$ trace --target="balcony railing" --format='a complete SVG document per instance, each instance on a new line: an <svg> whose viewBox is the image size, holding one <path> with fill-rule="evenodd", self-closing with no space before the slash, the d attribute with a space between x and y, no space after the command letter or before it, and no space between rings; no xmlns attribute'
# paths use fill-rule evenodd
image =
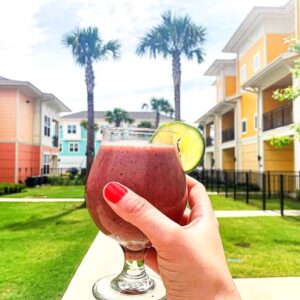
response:
<svg viewBox="0 0 300 300"><path fill-rule="evenodd" d="M267 112L263 114L263 131L265 131L269 130L288 125L292 123L293 123L293 104L294 103L290 102L289 103L279 107L271 111Z"/></svg>
<svg viewBox="0 0 300 300"><path fill-rule="evenodd" d="M58 136L53 136L52 139L52 143L53 147L58 147L58 140L59 140Z"/></svg>
<svg viewBox="0 0 300 300"><path fill-rule="evenodd" d="M234 128L228 128L223 130L222 131L222 141L223 143L226 142L234 140L235 137L234 132Z"/></svg>
<svg viewBox="0 0 300 300"><path fill-rule="evenodd" d="M211 137L206 137L206 147L208 147L213 146L214 142L213 138Z"/></svg>

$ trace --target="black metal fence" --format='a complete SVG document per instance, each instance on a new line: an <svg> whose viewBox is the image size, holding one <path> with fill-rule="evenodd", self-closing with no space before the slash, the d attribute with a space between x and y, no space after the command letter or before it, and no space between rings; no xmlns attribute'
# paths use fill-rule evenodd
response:
<svg viewBox="0 0 300 300"><path fill-rule="evenodd" d="M191 175L204 184L207 189L224 195L227 197L231 197L235 200L241 200L248 204L253 204L259 206L264 210L269 209L279 209L283 217L284 214L285 204L288 204L288 208L295 208L300 209L300 174L294 173L259 172L245 171L236 171L232 170L228 171L220 170L207 170L206 169L194 171Z"/></svg>
<svg viewBox="0 0 300 300"><path fill-rule="evenodd" d="M281 106L269 112L264 113L263 116L263 129L264 131L277 128L283 126L289 125L289 124L293 123L293 105L292 100L291 102Z"/></svg>

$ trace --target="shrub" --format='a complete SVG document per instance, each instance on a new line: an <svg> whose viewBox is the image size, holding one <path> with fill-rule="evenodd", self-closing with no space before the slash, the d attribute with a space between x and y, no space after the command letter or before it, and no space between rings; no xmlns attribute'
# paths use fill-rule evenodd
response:
<svg viewBox="0 0 300 300"><path fill-rule="evenodd" d="M20 184L10 183L0 183L0 195L10 194L13 193L17 193L23 191L25 189L25 185L21 183Z"/></svg>

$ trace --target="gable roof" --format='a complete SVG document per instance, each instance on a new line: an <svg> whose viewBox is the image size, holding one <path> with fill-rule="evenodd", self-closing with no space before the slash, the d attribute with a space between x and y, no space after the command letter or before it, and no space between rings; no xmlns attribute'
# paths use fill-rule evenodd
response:
<svg viewBox="0 0 300 300"><path fill-rule="evenodd" d="M33 95L39 99L43 101L50 101L56 105L60 112L70 112L71 110L60 100L54 95L50 93L45 93L40 90L35 86L28 81L13 80L2 76L0 76L0 87L2 86L6 87L9 86L23 89L28 91Z"/></svg>
<svg viewBox="0 0 300 300"><path fill-rule="evenodd" d="M247 37L250 31L256 26L265 18L272 17L276 17L281 16L279 17L287 16L293 11L294 7L294 0L289 0L285 5L277 7L253 7L246 17L237 29L233 35L224 47L223 52L234 53L238 51L240 45Z"/></svg>
<svg viewBox="0 0 300 300"><path fill-rule="evenodd" d="M137 120L155 120L156 116L155 112L139 111L128 111L129 117L134 119ZM87 111L82 111L63 116L62 119L78 119L82 120L83 119L87 119ZM94 111L94 118L97 119L104 119L105 117L106 111ZM165 120L172 121L173 119L166 115L162 114L160 116L161 120Z"/></svg>

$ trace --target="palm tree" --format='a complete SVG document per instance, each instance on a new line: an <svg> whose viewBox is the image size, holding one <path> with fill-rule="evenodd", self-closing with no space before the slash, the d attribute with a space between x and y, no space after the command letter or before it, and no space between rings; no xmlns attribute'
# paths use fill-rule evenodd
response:
<svg viewBox="0 0 300 300"><path fill-rule="evenodd" d="M160 114L161 112L168 113L172 110L174 111L168 100L167 100L163 98L158 99L153 97L150 101L151 110L155 112L156 113L155 128L158 128L160 120ZM146 102L142 105L142 109L147 108L149 108L149 106Z"/></svg>
<svg viewBox="0 0 300 300"><path fill-rule="evenodd" d="M131 124L134 122L134 119L130 118L128 112L124 110L119 108L116 108L112 110L114 111L107 111L105 115L105 119L108 123L112 124L113 122L115 125L115 127L120 127L121 123L123 122Z"/></svg>
<svg viewBox="0 0 300 300"><path fill-rule="evenodd" d="M106 43L102 40L97 28L95 27L86 27L88 28L77 29L63 37L63 44L67 47L71 47L73 58L77 64L85 69L85 80L87 91L88 122L87 127L87 145L86 154L87 158L86 173L88 177L93 160L95 151L94 146L94 98L95 76L93 68L93 63L102 60L106 59L111 55L115 59L120 56L120 43L116 40L111 40Z"/></svg>
<svg viewBox="0 0 300 300"><path fill-rule="evenodd" d="M158 25L152 28L145 36L141 38L136 51L139 56L144 55L148 50L151 57L157 58L157 55L161 55L165 58L170 57L172 58L172 71L174 90L175 112L175 120L181 120L180 107L181 69L181 54L185 55L190 60L196 58L198 63L203 62L203 57L204 55L202 46L205 40L206 30L203 26L199 26L192 22L190 17L187 15L183 17L178 17L169 11L162 14L162 22Z"/></svg>
<svg viewBox="0 0 300 300"><path fill-rule="evenodd" d="M88 127L88 122L87 120L83 120L80 122L80 126L83 127L86 131ZM94 123L94 132L97 132L99 129L99 125L96 123Z"/></svg>

